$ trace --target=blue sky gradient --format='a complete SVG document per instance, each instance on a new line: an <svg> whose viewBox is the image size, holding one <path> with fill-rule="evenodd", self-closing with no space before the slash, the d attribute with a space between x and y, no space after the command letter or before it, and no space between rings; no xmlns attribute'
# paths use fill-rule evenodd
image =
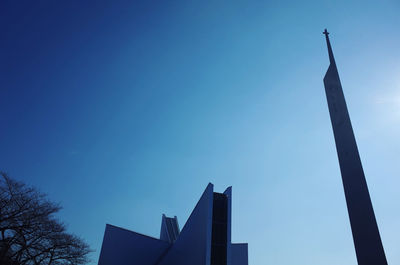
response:
<svg viewBox="0 0 400 265"><path fill-rule="evenodd" d="M301 265L320 264L357 264L322 79L329 64L323 32L327 26L330 35L384 246L389 264L400 264L400 162L400 36L400 1L333 1L1 1L0 9L0 168L11 176L38 188L64 206L59 218L67 223L70 231L84 237L95 250L91 258L96 265L106 222L152 236L158 237L162 214L177 215L182 227L209 181L214 183L217 192L233 185L233 241L249 243L249 264Z"/></svg>

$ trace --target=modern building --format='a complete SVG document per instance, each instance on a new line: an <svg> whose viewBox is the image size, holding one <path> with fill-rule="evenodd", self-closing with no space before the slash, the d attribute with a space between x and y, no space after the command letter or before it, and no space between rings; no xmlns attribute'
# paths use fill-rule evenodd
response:
<svg viewBox="0 0 400 265"><path fill-rule="evenodd" d="M101 265L248 265L248 247L247 243L231 243L231 215L232 187L227 188L224 193L218 193L213 191L213 184L209 183L201 197L181 231L179 227L177 217L170 218L163 215L161 223L160 238L154 238L121 228L107 224L104 237L98 264Z"/></svg>
<svg viewBox="0 0 400 265"><path fill-rule="evenodd" d="M107 224L98 265L248 265L248 244L231 244L231 210L232 190L230 186L224 193L213 192L213 186L210 182L194 209L181 232L176 218L162 216L160 239L150 237ZM388 265L381 240L355 138L337 68L327 30L325 30L326 41L328 49L330 64L323 81L334 135L350 222L357 259L359 265Z"/></svg>
<svg viewBox="0 0 400 265"><path fill-rule="evenodd" d="M327 30L325 29L324 33L325 35L330 63L329 67L323 80L324 81L325 89L328 105L336 146L349 217L357 259L359 265L387 265L387 262L370 197L353 130L337 68Z"/></svg>

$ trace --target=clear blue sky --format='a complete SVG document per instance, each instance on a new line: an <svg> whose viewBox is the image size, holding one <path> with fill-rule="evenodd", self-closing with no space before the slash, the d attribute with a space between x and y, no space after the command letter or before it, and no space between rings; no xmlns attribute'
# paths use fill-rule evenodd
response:
<svg viewBox="0 0 400 265"><path fill-rule="evenodd" d="M208 182L214 183L217 192L233 185L233 241L249 243L249 264L254 265L356 264L350 228L322 79L329 64L322 30L328 27L381 234L389 264L400 264L400 48L400 1L316 1L2 1L0 5L0 168L15 178L36 187L64 206L59 218L67 223L70 231L84 237L96 251L92 256L94 265L97 261L106 222L157 237L162 214L177 215L182 227Z"/></svg>

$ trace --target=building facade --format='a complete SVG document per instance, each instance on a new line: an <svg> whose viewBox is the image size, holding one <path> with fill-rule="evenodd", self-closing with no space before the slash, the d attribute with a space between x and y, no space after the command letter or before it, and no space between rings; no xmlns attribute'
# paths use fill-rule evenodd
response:
<svg viewBox="0 0 400 265"><path fill-rule="evenodd" d="M247 243L231 243L231 211L232 191L231 186L222 193L213 192L213 184L209 183L183 228L179 229L178 221L176 217L171 218L164 215L162 217L160 235L159 239L151 237L121 228L107 224L105 232L98 264L101 265L248 265L248 247Z"/></svg>

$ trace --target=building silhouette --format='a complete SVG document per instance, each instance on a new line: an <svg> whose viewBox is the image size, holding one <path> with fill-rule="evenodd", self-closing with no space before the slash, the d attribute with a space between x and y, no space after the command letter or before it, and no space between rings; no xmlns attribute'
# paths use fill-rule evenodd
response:
<svg viewBox="0 0 400 265"><path fill-rule="evenodd" d="M248 265L248 248L247 244L235 244L231 243L231 209L232 191L231 187L227 188L224 193L218 193L213 191L213 184L210 183L205 190L201 197L181 231L176 217L172 218L163 215L161 224L160 239L147 236L121 228L107 224L105 232L98 264L101 265Z"/></svg>
<svg viewBox="0 0 400 265"><path fill-rule="evenodd" d="M335 61L327 30L325 29L324 33L326 38L330 63L329 67L324 78L325 89L331 121L333 129L344 189L347 206L353 237L357 259L359 265L387 265L386 259L378 228L362 166L354 134Z"/></svg>
<svg viewBox="0 0 400 265"><path fill-rule="evenodd" d="M172 218L162 215L160 238L154 238L107 224L98 265L239 265L248 265L248 244L231 244L231 210L232 190L230 186L224 193L213 192L213 185L210 183L205 190L186 223L181 232L176 216ZM387 265L386 259L362 166L338 72L327 30L325 29L324 33L326 38L330 63L329 67L323 80L327 99L331 122L333 130L344 190L357 259L359 265Z"/></svg>

